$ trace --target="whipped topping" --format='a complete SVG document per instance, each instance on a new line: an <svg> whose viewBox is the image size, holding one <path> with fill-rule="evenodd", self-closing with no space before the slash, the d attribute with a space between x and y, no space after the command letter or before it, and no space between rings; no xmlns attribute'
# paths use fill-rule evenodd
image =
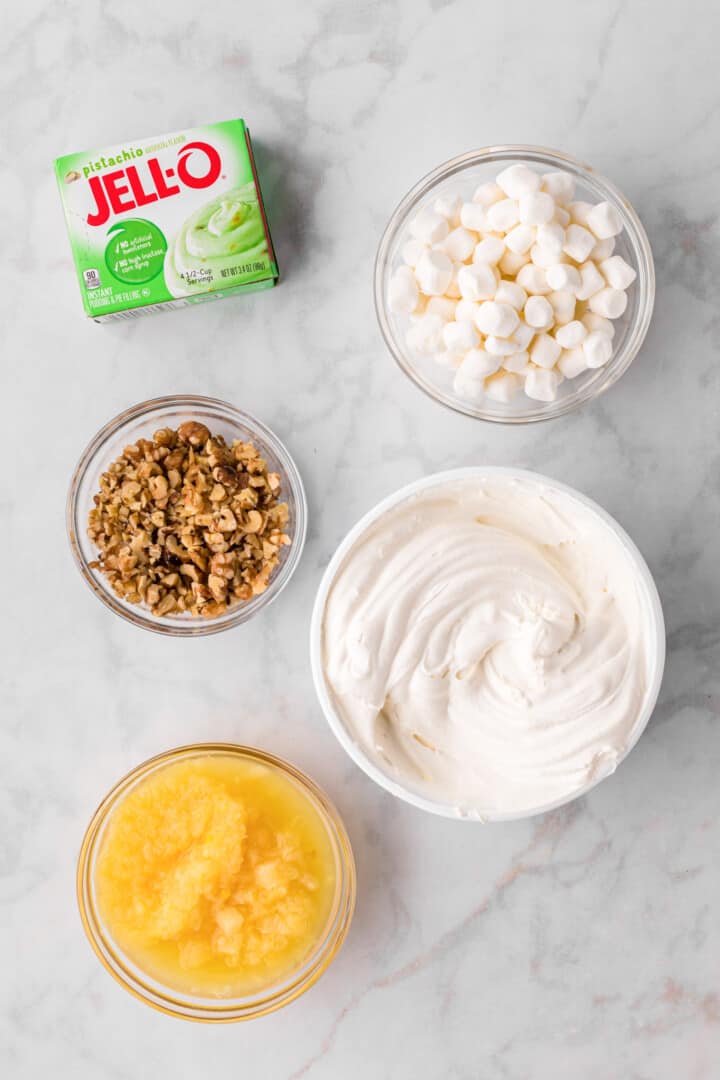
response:
<svg viewBox="0 0 720 1080"><path fill-rule="evenodd" d="M593 510L538 478L489 475L441 481L393 506L363 532L339 567L327 597L322 624L322 661L329 694L351 737L385 774L421 795L478 816L527 812L569 797L594 780L612 772L632 740L649 685L651 611L649 598L633 559L619 538Z"/></svg>

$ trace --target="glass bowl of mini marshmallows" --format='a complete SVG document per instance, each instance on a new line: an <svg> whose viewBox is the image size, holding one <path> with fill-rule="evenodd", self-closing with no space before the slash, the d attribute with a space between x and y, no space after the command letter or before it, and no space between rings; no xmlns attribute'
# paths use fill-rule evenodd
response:
<svg viewBox="0 0 720 1080"><path fill-rule="evenodd" d="M532 422L560 416L603 393L626 371L642 345L652 316L655 288L653 258L645 230L631 205L610 181L568 155L538 147L507 145L469 152L445 163L423 178L401 201L381 238L375 266L375 304L382 335L400 367L427 395L457 411L483 420L510 423Z"/></svg>

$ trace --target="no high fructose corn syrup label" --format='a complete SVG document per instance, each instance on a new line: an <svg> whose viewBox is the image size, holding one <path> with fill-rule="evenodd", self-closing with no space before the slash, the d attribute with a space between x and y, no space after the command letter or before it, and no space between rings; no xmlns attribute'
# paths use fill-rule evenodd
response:
<svg viewBox="0 0 720 1080"><path fill-rule="evenodd" d="M237 119L166 135L60 157L54 164L86 315L101 322L272 287L277 281L278 270L261 195L249 134L243 120Z"/></svg>

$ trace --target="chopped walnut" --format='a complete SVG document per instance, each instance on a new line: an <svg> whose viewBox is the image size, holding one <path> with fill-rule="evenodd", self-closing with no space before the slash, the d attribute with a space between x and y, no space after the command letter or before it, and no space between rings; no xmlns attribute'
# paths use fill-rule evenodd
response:
<svg viewBox="0 0 720 1080"><path fill-rule="evenodd" d="M252 443L235 441L229 446L221 436L212 436L204 424L188 420L175 431L167 428L157 431L152 440L141 439L127 448L102 476L88 523L88 534L99 555L89 566L105 574L116 594L130 603L146 604L156 616L187 614L214 617L264 591L279 560L280 549L291 542L285 530L288 520L288 504L278 501L281 485L278 473L268 473L266 463Z"/></svg>

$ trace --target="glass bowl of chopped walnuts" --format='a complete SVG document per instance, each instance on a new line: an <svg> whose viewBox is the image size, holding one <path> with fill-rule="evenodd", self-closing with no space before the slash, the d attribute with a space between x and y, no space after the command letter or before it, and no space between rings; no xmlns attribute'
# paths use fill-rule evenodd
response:
<svg viewBox="0 0 720 1080"><path fill-rule="evenodd" d="M137 626L176 637L214 634L248 620L281 593L297 566L305 542L307 507L302 481L294 461L278 438L259 420L220 400L198 396L160 397L132 407L107 423L87 446L73 474L67 501L67 527L74 559L86 583L108 607Z"/></svg>

